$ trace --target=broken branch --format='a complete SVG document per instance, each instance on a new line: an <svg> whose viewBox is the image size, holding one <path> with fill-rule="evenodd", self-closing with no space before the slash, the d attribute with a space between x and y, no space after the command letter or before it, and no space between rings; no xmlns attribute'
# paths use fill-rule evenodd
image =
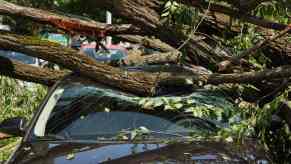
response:
<svg viewBox="0 0 291 164"><path fill-rule="evenodd" d="M274 41L279 38L283 36L290 31L291 31L291 25L288 25L285 30L282 31L268 39L262 40L264 41L259 42L252 47L244 51L240 54L238 56L234 56L228 60L220 62L218 65L219 70L217 71L223 71L227 68L234 64L239 64L241 59L247 56L253 55L254 54L259 50L267 46L267 43Z"/></svg>
<svg viewBox="0 0 291 164"><path fill-rule="evenodd" d="M88 36L102 37L106 35L121 34L134 34L140 31L140 29L134 26L129 24L117 25L111 25L90 20L84 20L77 18L61 15L51 12L33 8L20 6L1 0L0 1L1 5L0 6L0 14L15 16L25 17L37 22L44 24L49 24L54 26L67 32L73 33L71 32L82 34Z"/></svg>

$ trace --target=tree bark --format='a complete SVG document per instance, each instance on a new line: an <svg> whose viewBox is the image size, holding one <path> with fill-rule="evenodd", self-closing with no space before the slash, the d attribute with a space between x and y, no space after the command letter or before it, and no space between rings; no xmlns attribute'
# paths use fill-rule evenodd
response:
<svg viewBox="0 0 291 164"><path fill-rule="evenodd" d="M128 57L124 60L127 65L134 65L157 64L177 63L178 63L179 59L180 52L176 51L171 52L159 53L148 54L148 55L143 54L143 52L138 50L132 50L128 52Z"/></svg>
<svg viewBox="0 0 291 164"><path fill-rule="evenodd" d="M111 10L117 15L126 18L142 29L139 33L147 33L147 35L154 35L162 41L167 43L173 47L179 47L188 37L181 33L174 32L170 27L164 27L163 23L160 20L160 11L162 8L162 3L158 0L151 0L147 1L139 0L122 0L120 1L108 1L100 3L97 1L90 2L96 5L108 6L104 8L114 7ZM134 26L127 26L125 27L121 26L107 25L96 22L86 21L59 15L49 12L36 9L18 6L4 1L1 1L4 3L0 7L0 13L5 14L26 17L45 24L47 23L55 26L61 29L71 32L76 32L90 36L95 36L99 37L107 34L130 33L135 33ZM220 60L224 54L219 51L213 52L214 47L212 47L202 40L198 42L191 40L191 42L184 47L187 51L187 54L194 64L205 66L212 64L213 65L217 62L213 59L219 58Z"/></svg>
<svg viewBox="0 0 291 164"><path fill-rule="evenodd" d="M42 68L32 66L15 61L2 57L0 57L0 74L6 76L26 81L33 82L49 86L53 85L55 82L67 74L66 72L62 71L53 70Z"/></svg>
<svg viewBox="0 0 291 164"><path fill-rule="evenodd" d="M49 24L54 26L67 32L74 33L79 33L88 36L96 36L98 37L107 35L122 34L134 34L142 32L140 29L134 26L129 24L117 25L111 25L90 20L90 21L80 19L57 14L52 12L47 11L28 7L24 7L17 5L1 0L0 1L1 5L0 6L0 14L8 15L13 16L25 17L37 22L44 24Z"/></svg>
<svg viewBox="0 0 291 164"><path fill-rule="evenodd" d="M201 82L205 84L239 83L251 83L266 80L286 78L291 76L291 66L280 67L270 70L266 70L258 72L249 72L233 74L201 74L199 73L191 75L183 75L183 72L175 73L168 73L162 72L156 73L134 72L127 71L112 67L104 64L98 63L84 54L75 50L61 46L61 45L47 41L40 40L31 37L27 37L4 33L0 33L0 48L24 53L31 56L40 58L48 61L53 62L80 74L88 77L100 83L142 96L150 96L155 95L156 90L156 86L179 85L191 85L195 86Z"/></svg>
<svg viewBox="0 0 291 164"><path fill-rule="evenodd" d="M148 32L152 32L152 30L157 28L161 26L160 18L160 14L159 14L162 9L162 2L159 0L106 0L106 2L102 1L94 0L83 0L85 4L94 7L111 11L114 15L119 16L140 27L145 31Z"/></svg>
<svg viewBox="0 0 291 164"><path fill-rule="evenodd" d="M115 37L121 38L123 40L133 43L141 45L145 47L155 49L160 51L161 52L172 52L177 50L173 47L165 43L158 39L146 37L147 36L133 35L127 35L123 34L125 35L118 35Z"/></svg>
<svg viewBox="0 0 291 164"><path fill-rule="evenodd" d="M146 74L138 72L127 72L117 68L109 66L105 64L98 63L94 60L86 56L87 55L72 49L64 47L58 44L43 40L31 37L27 37L10 34L6 34L0 33L0 48L15 51L21 52L31 56L36 57L58 64L75 72L79 72L80 74L91 78L103 84L118 88L126 91L141 95L153 95L155 86L156 76L151 74Z"/></svg>

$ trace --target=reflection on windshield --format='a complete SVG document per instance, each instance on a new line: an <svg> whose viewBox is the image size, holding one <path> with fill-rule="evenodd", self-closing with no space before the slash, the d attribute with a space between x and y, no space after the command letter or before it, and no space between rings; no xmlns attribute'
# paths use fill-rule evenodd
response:
<svg viewBox="0 0 291 164"><path fill-rule="evenodd" d="M28 56L24 54L17 52L10 51L6 51L0 50L0 56L5 57L10 59L19 61L25 64L35 64L36 62L36 58Z"/></svg>
<svg viewBox="0 0 291 164"><path fill-rule="evenodd" d="M180 135L175 135L180 132L193 132L193 127L184 122L179 125L173 122L170 116L164 116L164 112L161 112L154 115L141 112L140 108L134 96L127 95L124 93L109 89L99 85L84 81L71 82L67 82L60 85L58 89L53 93L40 117L40 119L36 125L37 129L45 129L45 132L39 133L35 129L35 135L40 137L43 136L60 136L71 139L84 139L95 140L100 137L107 138L111 138L116 137L121 131L130 131L142 127L144 127L149 130L148 133L156 136L182 136Z"/></svg>

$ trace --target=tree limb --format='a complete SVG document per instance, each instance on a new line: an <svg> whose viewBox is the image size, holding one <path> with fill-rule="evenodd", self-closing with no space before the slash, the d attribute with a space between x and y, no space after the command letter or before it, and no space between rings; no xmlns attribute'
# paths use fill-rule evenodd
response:
<svg viewBox="0 0 291 164"><path fill-rule="evenodd" d="M53 85L55 82L67 74L63 71L55 71L48 69L31 66L29 65L2 57L0 57L0 74L6 76L26 81L33 82L49 86Z"/></svg>
<svg viewBox="0 0 291 164"><path fill-rule="evenodd" d="M155 64L160 64L173 63L177 63L177 60L178 62L180 52L178 51L168 52L160 53L156 53L145 55L141 51L137 50L132 50L128 52L128 57L125 59L124 60L127 65L136 65Z"/></svg>
<svg viewBox="0 0 291 164"><path fill-rule="evenodd" d="M129 72L104 64L98 63L93 59L90 58L85 54L69 48L64 47L56 43L50 42L45 40L41 40L36 38L16 35L4 33L0 33L0 48L24 53L31 56L40 58L44 60L52 62L79 73L103 84L140 95L154 95L154 83L156 76L139 72Z"/></svg>
<svg viewBox="0 0 291 164"><path fill-rule="evenodd" d="M186 75L181 72L175 74L164 72L160 73L157 80L157 74L153 73L137 72L132 72L109 66L104 64L98 63L84 54L69 48L66 48L58 44L47 41L39 40L34 38L15 35L12 34L0 33L0 48L10 50L21 52L31 56L40 58L58 64L76 72L79 72L81 75L86 76L100 83L139 95L146 96L150 96L154 95L157 89L155 85L158 84L159 86L176 85L180 86L191 85L195 86L201 82L205 84L239 83L251 83L264 80L279 79L289 77L291 77L291 66L279 67L274 69L257 72L251 72L228 74L203 74L199 73L190 75Z"/></svg>
<svg viewBox="0 0 291 164"><path fill-rule="evenodd" d="M262 41L259 42L252 47L244 51L240 54L238 56L234 56L228 60L221 62L218 65L219 71L223 71L227 68L231 66L233 64L239 64L241 59L247 56L253 55L255 53L262 48L266 46L268 42L270 42L274 41L279 38L283 36L290 31L291 31L291 25L289 26L287 26L285 30L282 31L268 39L266 39Z"/></svg>
<svg viewBox="0 0 291 164"><path fill-rule="evenodd" d="M67 32L73 32L82 34L88 36L96 36L98 37L107 35L122 34L135 34L141 31L140 29L134 26L129 24L115 25L111 25L94 21L92 20L89 21L57 14L52 12L42 10L28 7L24 7L7 2L3 0L0 0L1 5L0 6L0 14L15 16L25 17L37 22L44 24L49 24L54 26Z"/></svg>
<svg viewBox="0 0 291 164"><path fill-rule="evenodd" d="M176 51L176 49L169 45L165 43L158 39L150 38L145 36L135 35L117 35L117 37L122 39L123 40L133 43L139 44L145 47L150 48L156 49L162 52L167 52Z"/></svg>

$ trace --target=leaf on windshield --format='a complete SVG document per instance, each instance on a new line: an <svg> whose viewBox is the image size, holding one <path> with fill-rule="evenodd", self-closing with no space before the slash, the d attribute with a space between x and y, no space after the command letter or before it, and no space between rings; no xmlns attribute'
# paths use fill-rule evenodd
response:
<svg viewBox="0 0 291 164"><path fill-rule="evenodd" d="M138 134L136 130L132 130L134 131L131 131L130 136L131 141L132 140L135 139L135 138Z"/></svg>
<svg viewBox="0 0 291 164"><path fill-rule="evenodd" d="M71 160L75 158L75 154L73 153L71 153L66 156L66 160Z"/></svg>
<svg viewBox="0 0 291 164"><path fill-rule="evenodd" d="M139 128L140 132L144 134L150 133L150 130L147 128L142 126L142 127Z"/></svg>
<svg viewBox="0 0 291 164"><path fill-rule="evenodd" d="M174 107L177 109L181 109L183 106L183 104L181 103L176 103L178 104L174 104Z"/></svg>
<svg viewBox="0 0 291 164"><path fill-rule="evenodd" d="M154 107L154 102L152 100L148 100L144 105L143 103L143 108L148 109L152 109L153 105Z"/></svg>
<svg viewBox="0 0 291 164"><path fill-rule="evenodd" d="M112 111L108 108L105 108L104 111L108 113L108 112Z"/></svg>

